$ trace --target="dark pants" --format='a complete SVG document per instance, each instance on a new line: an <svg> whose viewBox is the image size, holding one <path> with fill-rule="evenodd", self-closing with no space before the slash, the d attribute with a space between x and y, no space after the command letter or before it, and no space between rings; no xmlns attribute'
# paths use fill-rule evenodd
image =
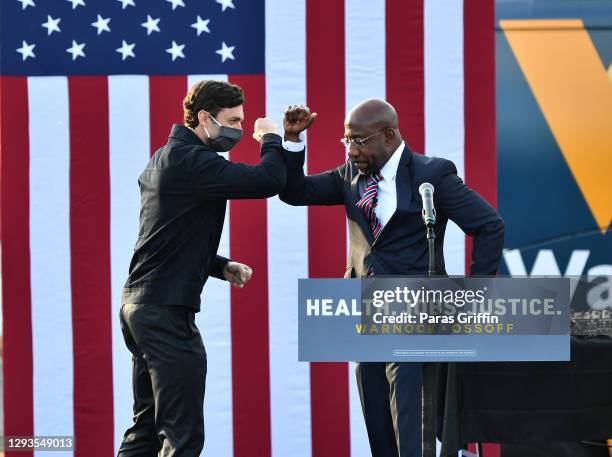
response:
<svg viewBox="0 0 612 457"><path fill-rule="evenodd" d="M373 457L421 457L421 411L422 363L362 362L357 364L356 369L357 382L371 450Z"/></svg>
<svg viewBox="0 0 612 457"><path fill-rule="evenodd" d="M134 424L126 431L117 457L154 457L159 455L163 457L190 457L199 456L204 444L203 406L207 365L205 351L201 336L195 324L195 312L190 308L179 306L123 304L120 313L121 327L126 345L132 354L133 366Z"/></svg>

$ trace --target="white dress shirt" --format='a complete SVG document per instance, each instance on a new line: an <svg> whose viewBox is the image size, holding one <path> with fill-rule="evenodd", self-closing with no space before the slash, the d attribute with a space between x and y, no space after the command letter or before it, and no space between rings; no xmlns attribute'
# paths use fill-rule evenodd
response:
<svg viewBox="0 0 612 457"><path fill-rule="evenodd" d="M380 171L384 179L378 182L378 187L377 204L375 212L383 228L389 222L397 207L397 200L396 177L399 164L405 145L403 141L394 152ZM304 150L304 135L300 134L300 142L295 142L284 140L282 144L284 149L291 152L300 152Z"/></svg>
<svg viewBox="0 0 612 457"><path fill-rule="evenodd" d="M300 142L295 142L283 139L282 143L282 147L286 150L292 152L300 152L304 150L305 148L305 136L302 132L299 135Z"/></svg>

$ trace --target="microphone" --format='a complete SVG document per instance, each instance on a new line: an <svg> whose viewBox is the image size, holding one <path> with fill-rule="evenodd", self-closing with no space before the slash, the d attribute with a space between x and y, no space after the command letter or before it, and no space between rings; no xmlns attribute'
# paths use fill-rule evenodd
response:
<svg viewBox="0 0 612 457"><path fill-rule="evenodd" d="M426 182L421 184L419 188L419 192L422 198L423 203L422 216L424 224L428 227L433 227L436 222L436 212L434 207L433 200L434 186L431 184Z"/></svg>

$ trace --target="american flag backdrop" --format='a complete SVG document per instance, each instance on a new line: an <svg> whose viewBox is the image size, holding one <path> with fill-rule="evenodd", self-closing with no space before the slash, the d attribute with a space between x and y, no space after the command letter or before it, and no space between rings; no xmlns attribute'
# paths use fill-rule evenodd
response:
<svg viewBox="0 0 612 457"><path fill-rule="evenodd" d="M139 195L137 179L152 152L165 143L172 122L182 122L182 99L190 85L204 78L226 79L245 89L245 138L228 156L233 161L257 163L259 146L250 137L254 119L267 115L280 123L286 105L307 102L320 116L308 135L307 172L312 173L335 167L346 159L340 142L346 111L368 97L385 98L398 109L401 134L415 151L453 159L465 181L496 205L494 81L494 0L1 0L0 99L2 289L4 358L4 435L75 435L77 457L109 457L115 454L132 414L131 359L119 329L120 294L138 232ZM344 208L292 208L275 199L230 202L219 253L253 266L254 277L244 290L230 289L227 283L211 279L203 291L203 306L197 317L209 358L205 406L206 438L204 454L217 457L357 457L370 455L351 363L297 363L297 278L342 276L347 248ZM449 273L464 273L470 243L456 227L448 228L445 253Z"/></svg>

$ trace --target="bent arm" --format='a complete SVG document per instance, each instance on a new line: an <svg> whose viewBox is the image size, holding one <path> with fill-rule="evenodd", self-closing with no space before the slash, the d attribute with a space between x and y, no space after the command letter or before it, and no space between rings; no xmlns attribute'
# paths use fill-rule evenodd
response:
<svg viewBox="0 0 612 457"><path fill-rule="evenodd" d="M277 194L285 187L287 176L287 171L282 149L280 136L269 133L262 136L261 149L261 162L254 166L241 163L235 163L227 160L217 154L203 154L198 158L193 173L200 193L206 199L248 199L267 198Z"/></svg>
<svg viewBox="0 0 612 457"><path fill-rule="evenodd" d="M345 165L325 172L309 176L305 176L303 167L305 159L305 151L295 152L285 150L284 152L287 164L287 182L285 187L279 194L280 199L284 202L294 206L317 205L339 205L344 203L343 194L343 182L342 175Z"/></svg>
<svg viewBox="0 0 612 457"><path fill-rule="evenodd" d="M467 234L473 237L472 260L470 268L470 275L495 275L501 259L504 239L504 222L495 209L475 191L466 186L458 175L456 168L452 162L445 162L444 171L436 186L437 206Z"/></svg>

